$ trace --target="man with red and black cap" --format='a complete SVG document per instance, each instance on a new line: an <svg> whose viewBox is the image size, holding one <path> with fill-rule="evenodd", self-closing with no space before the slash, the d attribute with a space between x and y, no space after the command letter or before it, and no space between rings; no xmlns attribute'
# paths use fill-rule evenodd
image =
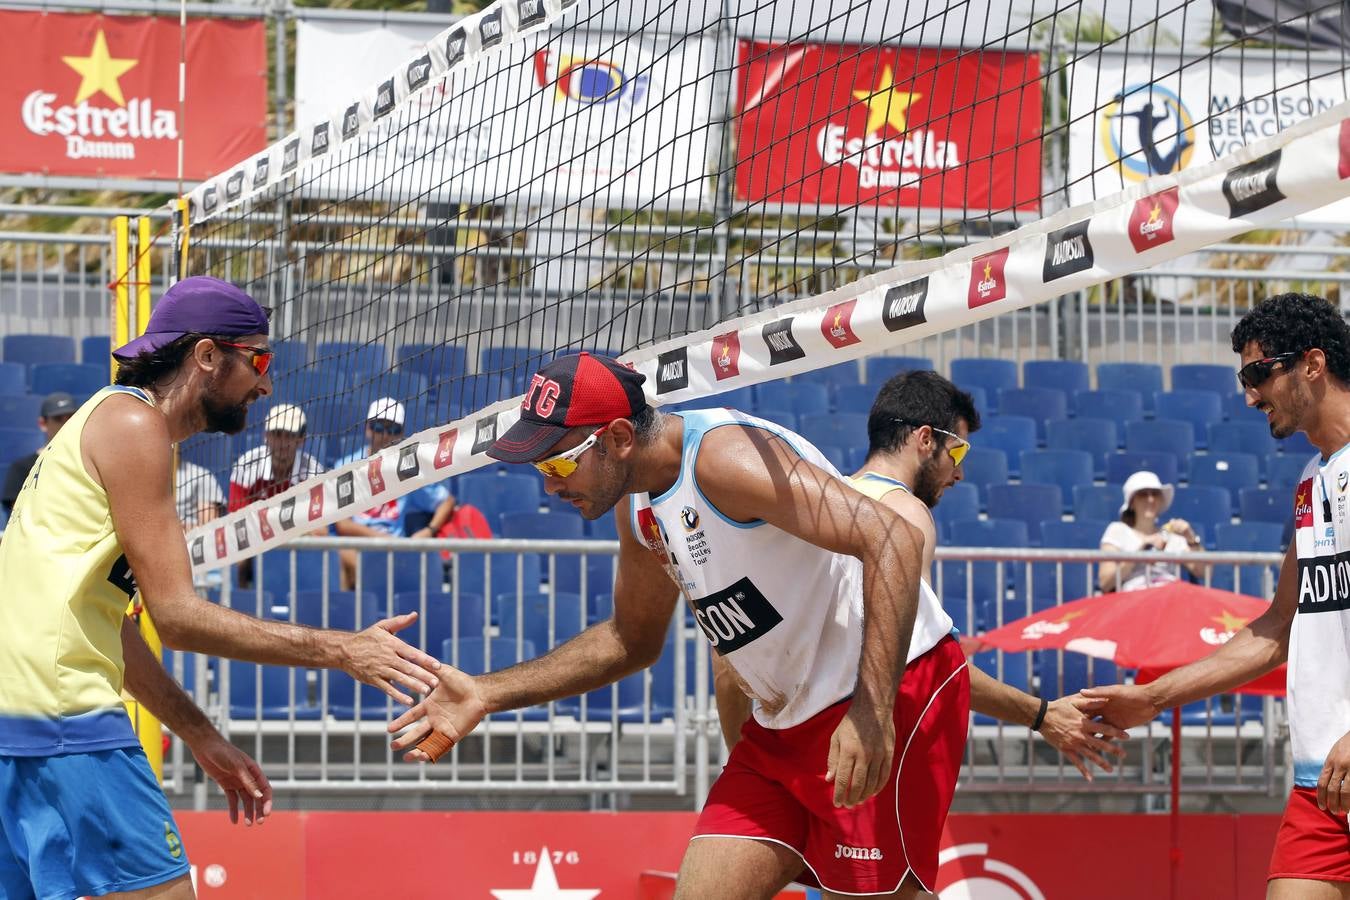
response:
<svg viewBox="0 0 1350 900"><path fill-rule="evenodd" d="M715 651L753 702L753 712L704 808L679 873L677 899L771 897L794 879L840 894L917 896L934 883L938 845L965 743L969 684L964 659L941 607L918 605L922 543L913 527L889 508L849 488L817 449L789 430L725 408L660 415L645 399L642 375L611 359L581 354L557 359L533 376L515 424L488 451L495 459L532 464L545 475L545 490L571 502L590 520L618 507L619 554L613 616L536 660L474 678L443 665L437 690L389 726L406 730L393 743L412 760L434 760L489 714L589 692L651 665L660 655L672 614L683 598Z"/></svg>
<svg viewBox="0 0 1350 900"><path fill-rule="evenodd" d="M260 821L271 812L270 787L256 763L223 738L151 653L124 611L138 594L168 647L270 664L339 668L409 704L394 682L422 691L435 683L436 661L393 636L416 617L386 619L359 633L319 630L252 618L197 597L173 497L172 444L200 431L236 433L244 427L249 403L271 392L268 314L245 291L222 280L195 276L176 283L158 302L143 336L113 351L120 364L115 384L98 392L74 413L28 472L0 547L0 896L12 900L132 894L155 888L154 897L175 900L193 897L188 862L173 817L128 718L120 693L125 689L186 742L203 768L228 793L231 820Z"/></svg>

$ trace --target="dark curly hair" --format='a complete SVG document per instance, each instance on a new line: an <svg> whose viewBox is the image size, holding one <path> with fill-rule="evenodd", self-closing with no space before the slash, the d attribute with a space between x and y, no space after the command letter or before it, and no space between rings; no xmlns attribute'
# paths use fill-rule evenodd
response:
<svg viewBox="0 0 1350 900"><path fill-rule="evenodd" d="M964 419L970 433L978 430L981 424L979 414L971 396L934 371L916 370L896 374L882 386L870 410L868 422L869 458L878 454L897 451L917 427L925 425L954 432L958 421Z"/></svg>
<svg viewBox="0 0 1350 900"><path fill-rule="evenodd" d="M1337 308L1326 299L1308 294L1291 292L1273 296L1261 302L1243 316L1231 333L1232 350L1239 354L1250 342L1255 342L1265 356L1319 349L1326 355L1328 370L1342 383L1350 384L1350 328Z"/></svg>
<svg viewBox="0 0 1350 900"><path fill-rule="evenodd" d="M191 333L177 339L157 350L132 357L119 358L115 384L136 387L150 387L175 373L198 341L205 339L235 341L237 337L220 337L205 334Z"/></svg>

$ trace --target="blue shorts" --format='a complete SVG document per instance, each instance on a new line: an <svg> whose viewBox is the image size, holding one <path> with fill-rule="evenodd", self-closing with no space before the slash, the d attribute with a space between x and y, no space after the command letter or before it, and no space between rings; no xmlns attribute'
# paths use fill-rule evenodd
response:
<svg viewBox="0 0 1350 900"><path fill-rule="evenodd" d="M0 900L66 900L153 887L189 873L187 856L167 802L141 747L137 747L40 757L0 756Z"/></svg>

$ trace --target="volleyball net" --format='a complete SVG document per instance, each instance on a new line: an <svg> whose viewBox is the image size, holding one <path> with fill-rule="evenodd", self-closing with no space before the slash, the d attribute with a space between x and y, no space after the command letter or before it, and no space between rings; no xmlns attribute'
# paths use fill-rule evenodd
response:
<svg viewBox="0 0 1350 900"><path fill-rule="evenodd" d="M284 402L304 410L307 451L329 466L362 449L371 405L388 397L400 403L409 437L375 456L332 469L189 535L196 567L217 567L488 461L482 451L511 423L528 375L553 355L585 349L621 356L646 374L653 403L681 403L906 347L929 336L1113 281L1230 237L1309 213L1350 219L1334 202L1350 194L1345 59L1304 8L1282 20L1199 2L1125 4L1015 2L810 4L783 2L503 0L436 33L341 31L311 34L296 92L309 100L297 131L193 190L185 229L184 272L230 278L273 309L274 391L241 437L200 436L184 444L185 455L221 475L260 438L268 412Z"/></svg>

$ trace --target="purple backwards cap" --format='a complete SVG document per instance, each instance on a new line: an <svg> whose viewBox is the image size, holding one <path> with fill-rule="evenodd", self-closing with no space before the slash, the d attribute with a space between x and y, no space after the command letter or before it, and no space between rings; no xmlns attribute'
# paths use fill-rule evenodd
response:
<svg viewBox="0 0 1350 900"><path fill-rule="evenodd" d="M154 308L143 335L112 351L114 356L125 359L156 351L187 334L208 334L226 337L236 337L269 333L268 314L250 295L231 283L209 276L192 276L175 283L164 294Z"/></svg>

